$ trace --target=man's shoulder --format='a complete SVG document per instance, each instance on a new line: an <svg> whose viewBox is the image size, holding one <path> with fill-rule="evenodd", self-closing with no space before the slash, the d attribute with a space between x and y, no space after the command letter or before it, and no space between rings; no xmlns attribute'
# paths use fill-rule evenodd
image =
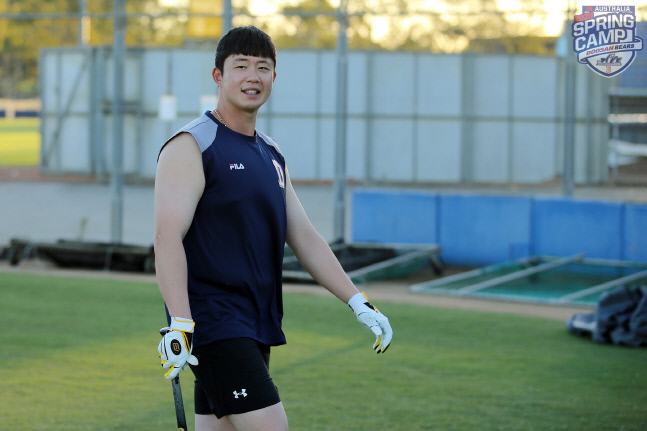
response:
<svg viewBox="0 0 647 431"><path fill-rule="evenodd" d="M170 143L197 144L202 154L212 143L217 131L217 124L208 117L207 113L206 113L188 123L178 130L162 145L158 154L158 161L159 159L159 155Z"/></svg>
<svg viewBox="0 0 647 431"><path fill-rule="evenodd" d="M202 151L197 140L191 133L180 131L168 140L160 150L158 161L163 153L172 153L169 157L175 160L179 157L200 157ZM192 148L196 150L192 151L186 151Z"/></svg>
<svg viewBox="0 0 647 431"><path fill-rule="evenodd" d="M174 137L186 133L190 134L198 144L202 153L212 144L217 132L218 125L205 114L195 119L183 127L176 133Z"/></svg>

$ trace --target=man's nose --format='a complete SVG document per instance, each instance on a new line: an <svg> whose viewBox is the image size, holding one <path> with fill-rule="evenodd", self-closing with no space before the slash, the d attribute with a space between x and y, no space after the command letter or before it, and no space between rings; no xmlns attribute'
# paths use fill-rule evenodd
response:
<svg viewBox="0 0 647 431"><path fill-rule="evenodd" d="M260 82L260 79L257 72L256 71L252 69L247 75L246 80L250 82Z"/></svg>

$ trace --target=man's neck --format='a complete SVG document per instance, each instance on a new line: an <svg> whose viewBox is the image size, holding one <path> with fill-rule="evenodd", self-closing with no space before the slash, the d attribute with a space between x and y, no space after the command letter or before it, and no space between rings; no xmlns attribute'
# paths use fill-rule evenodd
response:
<svg viewBox="0 0 647 431"><path fill-rule="evenodd" d="M230 129L242 134L249 136L254 136L255 132L255 127L257 115L257 111L251 112L247 112L239 110L229 109L228 107L219 105L213 112L215 117Z"/></svg>

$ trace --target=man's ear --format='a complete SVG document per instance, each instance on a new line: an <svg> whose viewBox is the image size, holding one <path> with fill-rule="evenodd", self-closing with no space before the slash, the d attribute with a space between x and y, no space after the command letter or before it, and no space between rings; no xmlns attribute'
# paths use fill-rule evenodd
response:
<svg viewBox="0 0 647 431"><path fill-rule="evenodd" d="M274 82L276 78L276 71L273 72L273 77L272 81Z"/></svg>
<svg viewBox="0 0 647 431"><path fill-rule="evenodd" d="M219 86L217 87L222 87L221 83L222 79L222 73L219 68L215 67L214 68L212 71L212 75L214 82Z"/></svg>

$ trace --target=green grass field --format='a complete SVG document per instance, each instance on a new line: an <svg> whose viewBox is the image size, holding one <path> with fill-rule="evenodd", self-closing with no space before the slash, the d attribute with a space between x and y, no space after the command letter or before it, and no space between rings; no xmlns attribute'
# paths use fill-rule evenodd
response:
<svg viewBox="0 0 647 431"><path fill-rule="evenodd" d="M286 293L284 327L289 344L272 350L271 372L282 396L292 431L351 430L459 430L472 431L615 430L647 430L647 350L596 345L567 333L562 322L536 318L388 303L378 304L394 326L395 338L386 355L374 355L371 335L355 321L352 311L335 299ZM163 378L156 351L159 327L165 325L162 302L155 284L149 283L45 276L0 272L3 374L0 386L0 430L176 430L170 383ZM188 371L181 374L190 429L193 429L192 374Z"/></svg>
<svg viewBox="0 0 647 431"><path fill-rule="evenodd" d="M0 166L38 166L40 158L40 137L39 128L40 120L36 118L20 118L12 120L0 119Z"/></svg>

